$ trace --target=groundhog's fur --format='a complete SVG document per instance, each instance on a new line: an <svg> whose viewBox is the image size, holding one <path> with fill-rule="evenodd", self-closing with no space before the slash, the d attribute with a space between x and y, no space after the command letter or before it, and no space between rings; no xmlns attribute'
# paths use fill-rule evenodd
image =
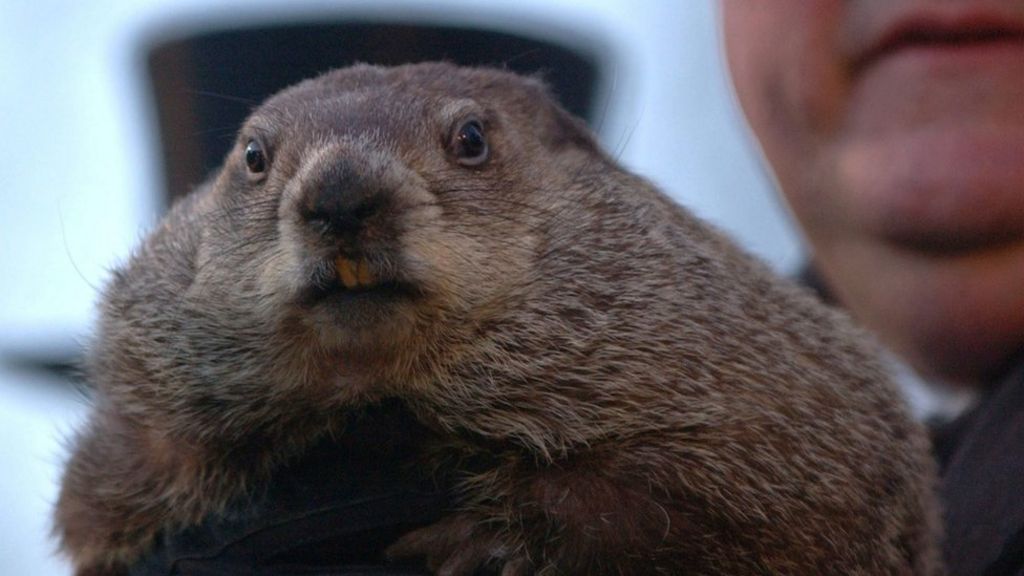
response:
<svg viewBox="0 0 1024 576"><path fill-rule="evenodd" d="M387 69L363 66L332 72L281 92L254 112L217 177L178 204L108 284L89 368L96 406L68 464L56 519L64 548L81 574L120 574L162 531L188 525L257 489L276 466L337 426L346 414L382 399L398 398L444 439L445 460L487 463L462 474L457 493L462 506L439 524L410 534L390 549L393 556L422 557L440 574L468 575L482 562L504 568L503 574L871 574L937 575L936 524L926 443L857 330L845 319L771 273L602 152L584 127L553 103L540 82L497 71L428 64ZM374 288L345 290L355 280Z"/></svg>

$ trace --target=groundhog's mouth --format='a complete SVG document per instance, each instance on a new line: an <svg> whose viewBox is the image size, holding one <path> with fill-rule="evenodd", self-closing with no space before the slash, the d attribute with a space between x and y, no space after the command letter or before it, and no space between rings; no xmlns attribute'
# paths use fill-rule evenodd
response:
<svg viewBox="0 0 1024 576"><path fill-rule="evenodd" d="M366 259L360 258L353 259L338 255L330 265L325 266L300 299L306 304L311 306L328 301L343 305L362 303L369 304L386 304L402 300L410 300L420 295L420 291L411 283L394 278L384 277Z"/></svg>
<svg viewBox="0 0 1024 576"><path fill-rule="evenodd" d="M376 286L383 284L377 276L371 269L366 259L362 258L355 260L350 259L344 256L338 256L334 261L337 277L344 289L350 291L367 290L371 290Z"/></svg>

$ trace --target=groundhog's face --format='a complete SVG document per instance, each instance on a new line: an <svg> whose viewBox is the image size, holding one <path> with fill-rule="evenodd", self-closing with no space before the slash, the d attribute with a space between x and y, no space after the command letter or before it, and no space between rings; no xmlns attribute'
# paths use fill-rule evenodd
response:
<svg viewBox="0 0 1024 576"><path fill-rule="evenodd" d="M466 326L485 319L490 311L531 281L533 264L560 201L552 192L571 178L569 158L580 158L595 151L588 133L554 104L539 83L501 72L468 70L435 64L388 69L361 67L337 71L293 87L269 100L248 119L211 193L223 217L205 232L196 283L249 285L255 316L287 310L329 347L404 346L439 324ZM243 262L228 247L238 247L256 258Z"/></svg>

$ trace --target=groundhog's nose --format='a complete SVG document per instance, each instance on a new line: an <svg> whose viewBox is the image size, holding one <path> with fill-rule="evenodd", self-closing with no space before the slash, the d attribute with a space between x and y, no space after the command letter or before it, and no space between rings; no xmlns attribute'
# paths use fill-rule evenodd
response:
<svg viewBox="0 0 1024 576"><path fill-rule="evenodd" d="M306 182L303 188L304 197L299 209L302 216L313 229L338 241L344 249L355 250L363 233L384 207L386 195L379 184L363 174L349 162L335 162L310 182Z"/></svg>

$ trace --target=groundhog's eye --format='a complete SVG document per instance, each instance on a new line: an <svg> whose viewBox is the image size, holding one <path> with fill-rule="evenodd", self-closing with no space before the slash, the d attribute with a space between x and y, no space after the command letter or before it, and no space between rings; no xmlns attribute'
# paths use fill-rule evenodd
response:
<svg viewBox="0 0 1024 576"><path fill-rule="evenodd" d="M482 124L479 120L471 119L461 124L454 134L451 146L451 151L459 163L465 166L478 166L487 160L489 151Z"/></svg>
<svg viewBox="0 0 1024 576"><path fill-rule="evenodd" d="M261 174L266 170L267 164L266 155L261 145L255 140L249 140L245 150L245 162L251 174Z"/></svg>

